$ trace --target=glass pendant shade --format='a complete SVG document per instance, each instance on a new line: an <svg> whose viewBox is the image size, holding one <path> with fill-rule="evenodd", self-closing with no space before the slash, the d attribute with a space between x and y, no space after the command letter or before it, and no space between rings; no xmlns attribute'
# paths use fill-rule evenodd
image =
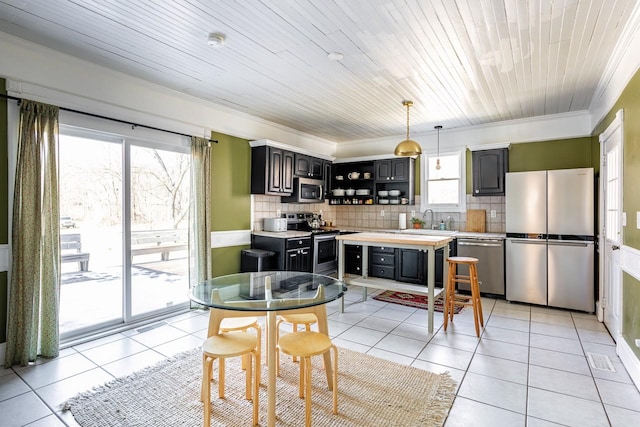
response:
<svg viewBox="0 0 640 427"><path fill-rule="evenodd" d="M409 108L413 105L413 101L403 101L403 105L407 107L407 112L406 139L400 142L395 148L394 153L396 156L413 157L421 155L422 151L421 146L417 142L410 139L409 136L410 123Z"/></svg>

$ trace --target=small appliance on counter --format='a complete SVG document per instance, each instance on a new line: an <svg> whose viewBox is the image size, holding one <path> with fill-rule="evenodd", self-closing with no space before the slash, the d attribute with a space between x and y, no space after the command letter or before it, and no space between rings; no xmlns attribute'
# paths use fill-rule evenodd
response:
<svg viewBox="0 0 640 427"><path fill-rule="evenodd" d="M263 223L263 231L279 232L283 232L287 231L287 227L288 223L287 218L264 218Z"/></svg>

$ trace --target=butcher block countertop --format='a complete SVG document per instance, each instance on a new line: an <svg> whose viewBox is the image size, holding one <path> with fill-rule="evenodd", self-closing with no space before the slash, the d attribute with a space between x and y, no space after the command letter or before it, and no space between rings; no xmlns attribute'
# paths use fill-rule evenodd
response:
<svg viewBox="0 0 640 427"><path fill-rule="evenodd" d="M336 236L336 240L343 240L353 242L374 243L378 244L401 245L441 246L449 242L453 239L451 236L429 235L406 234L398 233L385 233L363 232Z"/></svg>

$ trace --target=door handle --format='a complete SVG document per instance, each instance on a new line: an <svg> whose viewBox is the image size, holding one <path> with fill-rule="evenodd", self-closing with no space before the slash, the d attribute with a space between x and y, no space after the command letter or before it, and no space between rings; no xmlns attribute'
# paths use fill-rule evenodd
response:
<svg viewBox="0 0 640 427"><path fill-rule="evenodd" d="M611 249L614 250L618 250L621 248L617 245L612 245Z"/></svg>

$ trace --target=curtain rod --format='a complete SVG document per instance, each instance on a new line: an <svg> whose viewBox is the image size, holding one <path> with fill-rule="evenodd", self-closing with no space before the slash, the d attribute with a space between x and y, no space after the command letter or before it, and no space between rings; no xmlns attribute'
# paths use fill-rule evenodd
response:
<svg viewBox="0 0 640 427"><path fill-rule="evenodd" d="M132 126L132 129L136 127L141 127L153 130L169 133L186 137L191 138L192 135L182 133L151 126L118 119L96 114L81 111L67 108L63 107L57 107L61 110L89 116L93 117L112 121ZM16 97L4 94L0 94L0 97L11 100L17 101L19 105L23 100L23 98ZM206 139L210 142L218 143L220 141L213 139Z"/></svg>

